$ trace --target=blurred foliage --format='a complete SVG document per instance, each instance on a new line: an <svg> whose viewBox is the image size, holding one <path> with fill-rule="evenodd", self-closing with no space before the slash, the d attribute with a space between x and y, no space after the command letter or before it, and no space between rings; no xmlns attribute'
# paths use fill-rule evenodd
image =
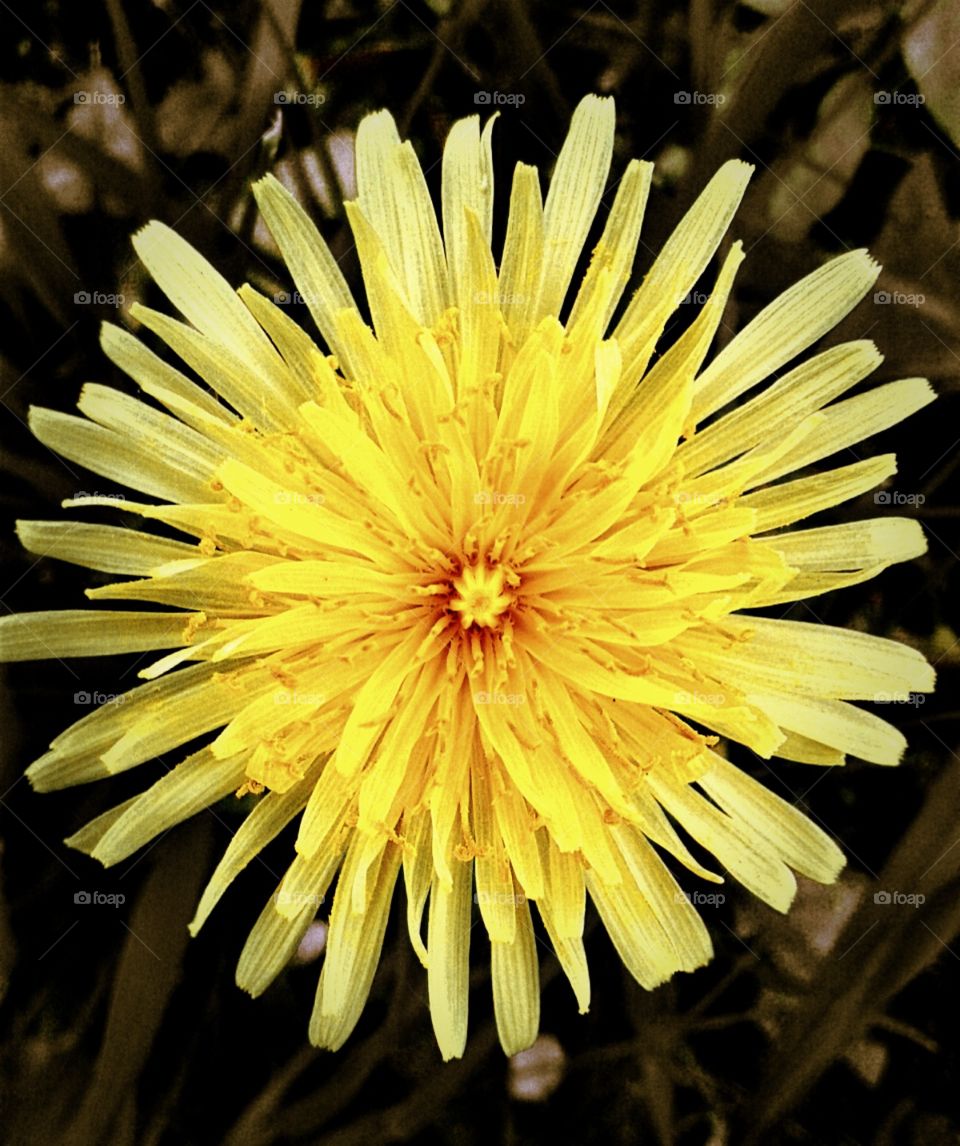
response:
<svg viewBox="0 0 960 1146"><path fill-rule="evenodd" d="M901 469L885 503L869 495L824 516L831 521L893 511L921 516L931 538L928 555L869 584L795 606L793 614L890 635L922 647L941 673L936 696L884 710L908 735L912 750L897 772L855 764L833 772L730 754L838 836L851 862L833 889L802 882L795 910L781 918L730 886L725 904L703 907L718 951L713 965L648 994L631 982L588 915L594 1005L583 1018L544 948L543 1040L508 1064L496 1044L481 928L475 931L473 1025L465 1059L441 1068L429 1026L425 979L395 918L368 1009L349 1045L335 1057L312 1050L305 1035L318 966L309 951L256 1003L233 987L232 966L292 841L284 835L242 879L196 942L184 929L203 881L240 814L229 801L108 874L58 842L94 814L143 788L143 775L41 798L30 794L21 771L77 713L74 693L117 693L134 683L131 658L15 666L3 704L0 986L7 989L0 1060L6 1142L74 1144L541 1143L906 1143L928 1146L958 1142L960 861L956 743L957 590L956 409L960 355L960 16L953 0L876 3L830 0L550 3L545 0L344 0L69 4L64 0L0 4L0 410L3 418L4 608L76 606L97 575L20 552L9 524L16 517L59 517L59 499L111 485L48 454L25 430L31 402L69 410L88 377L130 388L98 352L99 321L128 321L129 304L152 293L133 257L128 234L152 216L172 224L238 284L247 279L275 294L291 287L252 205L249 182L271 168L308 203L354 286L360 281L340 201L353 193L352 134L364 112L386 105L414 140L436 194L441 143L451 122L506 96L495 146L501 189L518 158L549 170L574 104L587 90L616 94L619 125L615 178L631 155L657 160L657 176L636 270L637 278L718 164L738 155L758 170L732 230L750 252L723 323L724 340L788 284L843 248L868 245L885 267L876 291L827 340L873 337L887 356L877 380L926 374L942 398L910 424L865 444L871 454L897 449ZM126 896L122 908L74 904L83 887ZM505 193L501 190L495 224L503 236Z"/></svg>

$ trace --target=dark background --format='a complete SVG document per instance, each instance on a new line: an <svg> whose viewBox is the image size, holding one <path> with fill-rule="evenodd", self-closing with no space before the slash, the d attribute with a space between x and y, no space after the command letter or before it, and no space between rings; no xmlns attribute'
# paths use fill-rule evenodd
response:
<svg viewBox="0 0 960 1146"><path fill-rule="evenodd" d="M101 575L23 553L11 529L15 517L63 518L60 499L116 487L49 454L25 429L31 403L69 411L87 379L132 389L98 351L98 326L142 298L163 306L134 260L128 235L151 216L175 226L229 277L274 292L291 287L253 211L250 181L278 169L309 205L354 287L359 273L340 201L352 192L351 137L363 113L387 106L414 142L436 194L442 142L452 120L479 111L477 93L502 93L495 145L500 243L511 167L520 158L548 173L578 98L592 90L617 96L618 135L612 184L632 155L658 161L636 272L637 282L673 225L723 159L745 157L758 168L731 232L749 251L723 324L723 341L787 285L846 248L868 245L885 267L877 288L823 343L870 336L887 356L872 382L924 374L941 398L907 424L857 447L861 456L897 449L901 466L885 504L870 494L823 517L830 522L890 512L921 517L931 543L926 557L791 612L902 639L922 649L939 670L937 695L882 710L908 737L911 749L898 771L855 763L836 771L730 755L823 824L846 848L850 867L835 888L802 883L795 910L781 918L727 884L725 904L703 908L718 951L712 965L649 994L632 983L588 912L593 1008L584 1018L545 949L542 1031L554 1040L511 1068L495 1041L483 927L474 928L471 1035L464 1060L442 1067L430 1030L424 974L409 949L398 900L370 1003L351 1041L336 1056L314 1051L305 1041L318 964L291 966L261 1000L251 1001L232 984L241 943L287 862L289 833L240 879L195 942L184 926L239 814L229 800L108 873L59 841L94 815L139 791L170 763L162 760L106 783L44 796L32 794L21 772L62 728L89 710L78 694L117 694L136 683L133 657L11 666L2 700L0 964L4 1141L87 1144L620 1143L957 1143L960 1008L960 778L956 755L958 366L960 362L960 10L951 2L566 3L543 0L239 2L34 3L0 5L0 381L3 610L79 607ZM80 889L124 895L123 906L74 904ZM924 898L922 905L875 902L880 889ZM123 514L92 509L89 519L123 522Z"/></svg>

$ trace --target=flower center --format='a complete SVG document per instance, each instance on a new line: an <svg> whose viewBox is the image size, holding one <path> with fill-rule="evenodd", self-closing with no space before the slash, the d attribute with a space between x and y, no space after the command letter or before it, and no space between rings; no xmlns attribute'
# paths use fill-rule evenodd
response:
<svg viewBox="0 0 960 1146"><path fill-rule="evenodd" d="M460 575L452 581L452 594L448 604L449 609L460 614L461 625L465 629L472 625L494 629L499 627L502 614L513 604L514 599L507 586L507 580L503 570L499 565L489 566L484 560L476 564L464 566Z"/></svg>

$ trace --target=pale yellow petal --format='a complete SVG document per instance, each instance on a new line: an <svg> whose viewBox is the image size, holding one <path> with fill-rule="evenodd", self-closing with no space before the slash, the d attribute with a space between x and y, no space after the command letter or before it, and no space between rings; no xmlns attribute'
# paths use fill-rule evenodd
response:
<svg viewBox="0 0 960 1146"><path fill-rule="evenodd" d="M84 656L98 656L175 647L184 644L187 624L197 614L185 613L132 612L81 609L15 613L0 618L0 661L17 661Z"/></svg>
<svg viewBox="0 0 960 1146"><path fill-rule="evenodd" d="M435 875L430 894L428 933L428 993L432 1025L444 1061L461 1057L465 1048L467 1035L469 991L470 895L472 884L472 863L454 860L450 865L453 879L449 887Z"/></svg>
<svg viewBox="0 0 960 1146"><path fill-rule="evenodd" d="M865 340L832 347L807 360L747 401L737 404L731 411L710 424L678 447L677 458L683 462L686 476L693 477L725 462L777 433L783 425L793 426L868 376L883 360L873 343Z"/></svg>
<svg viewBox="0 0 960 1146"><path fill-rule="evenodd" d="M837 257L793 285L762 310L713 360L697 379L693 408L696 421L725 406L780 368L841 321L865 295L879 273L879 265L863 250L856 250Z"/></svg>
<svg viewBox="0 0 960 1146"><path fill-rule="evenodd" d="M351 861L357 854L356 843L352 845L341 875L331 915L325 958L309 1028L310 1041L316 1046L337 1051L350 1035L366 1003L378 964L401 856L399 847L385 840L373 883L368 885L370 889L367 910L356 912L351 895L353 888L353 866Z"/></svg>
<svg viewBox="0 0 960 1146"><path fill-rule="evenodd" d="M606 185L613 151L615 112L613 100L587 94L574 111L569 131L556 163L544 205L543 222L544 250L536 317L546 314L559 315L575 268Z"/></svg>
<svg viewBox="0 0 960 1146"><path fill-rule="evenodd" d="M601 237L593 252L588 271L578 292L567 321L568 329L572 328L581 314L588 306L597 287L600 272L608 267L611 277L611 284L601 323L601 330L605 331L629 280L639 240L654 167L653 163L630 160L621 179Z"/></svg>
<svg viewBox="0 0 960 1146"><path fill-rule="evenodd" d="M781 554L790 565L809 572L853 570L911 560L925 553L927 546L922 527L916 519L880 517L805 530L796 530L758 539Z"/></svg>
<svg viewBox="0 0 960 1146"><path fill-rule="evenodd" d="M206 887L189 928L192 935L196 935L211 912L232 882L260 852L304 807L310 791L310 781L306 777L303 782L285 793L270 792L264 795L232 836Z"/></svg>
<svg viewBox="0 0 960 1146"><path fill-rule="evenodd" d="M698 780L698 785L727 812L761 837L793 868L804 876L822 883L833 883L845 864L845 857L836 842L797 808L719 756L715 756L712 769Z"/></svg>
<svg viewBox="0 0 960 1146"><path fill-rule="evenodd" d="M782 727L801 734L815 732L817 741L842 752L873 763L892 766L899 763L907 746L906 739L900 731L879 717L844 701L811 697L756 692L750 694L751 702L761 708Z"/></svg>
<svg viewBox="0 0 960 1146"><path fill-rule="evenodd" d="M491 973L495 1018L499 1039L505 1054L513 1055L529 1047L537 1037L540 1017L539 969L535 938L528 904L521 898L514 906L516 918L514 939L511 943L491 939Z"/></svg>
<svg viewBox="0 0 960 1146"><path fill-rule="evenodd" d="M196 461L188 457L168 459L154 447L145 451L140 441L96 424L86 419L39 407L32 407L29 414L29 428L41 442L56 453L118 483L167 501L200 502L217 500Z"/></svg>
<svg viewBox="0 0 960 1146"><path fill-rule="evenodd" d="M738 507L753 509L757 514L753 532L762 533L794 522L853 498L875 487L896 473L896 457L890 453L858 462L811 477L778 484L748 493L738 500Z"/></svg>
<svg viewBox="0 0 960 1146"><path fill-rule="evenodd" d="M844 449L856 458L857 452L849 447L902 421L934 400L936 396L926 379L914 378L893 382L823 409L816 430L751 479L745 488L751 488L803 468Z"/></svg>
<svg viewBox="0 0 960 1146"><path fill-rule="evenodd" d="M935 674L921 653L906 644L867 633L815 623L770 618L730 616L724 621L723 632L691 629L677 638L672 646L712 675L728 676L745 690L787 692L839 699L870 699L879 694L885 699L905 699L913 692L929 692L934 688Z"/></svg>
<svg viewBox="0 0 960 1146"><path fill-rule="evenodd" d="M104 833L89 854L108 867L126 858L149 841L213 804L236 789L242 783L247 752L222 760L214 759L208 747L204 748L177 765L132 803L118 820ZM77 836L66 840L67 846L77 846Z"/></svg>
<svg viewBox="0 0 960 1146"><path fill-rule="evenodd" d="M405 817L404 828L403 871L407 903L406 919L410 941L422 965L427 968L429 960L427 949L422 937L422 919L433 875L431 844L430 817L426 809L422 809Z"/></svg>
<svg viewBox="0 0 960 1146"><path fill-rule="evenodd" d="M729 161L716 173L664 245L614 330L614 335L621 343L625 360L634 364L633 380L640 376L668 319L700 277L713 257L739 205L753 170L751 165L737 161Z"/></svg>
<svg viewBox="0 0 960 1146"><path fill-rule="evenodd" d="M392 117L386 110L364 117L359 126L356 139L356 160L358 203L383 242L391 266L403 288L405 300L418 320L427 327L433 325L451 302L446 266L438 223L421 167L411 144L401 143ZM370 270L364 266L365 278Z"/></svg>
<svg viewBox="0 0 960 1146"><path fill-rule="evenodd" d="M170 561L195 558L198 554L197 546L125 528L77 522L20 520L16 522L17 533L22 545L32 553L115 574L146 575Z"/></svg>
<svg viewBox="0 0 960 1146"><path fill-rule="evenodd" d="M489 248L492 228L494 189L494 177L492 153L492 132L496 114L488 120L481 134L479 116L472 116L455 122L450 129L443 150L441 189L444 241L453 302L462 306L467 282L467 256L466 207L474 212L480 224L480 230Z"/></svg>
<svg viewBox="0 0 960 1146"><path fill-rule="evenodd" d="M500 270L498 301L514 343L520 346L533 327L537 310L539 287L544 255L544 219L538 172L534 167L519 163L514 172L507 227Z"/></svg>
<svg viewBox="0 0 960 1146"><path fill-rule="evenodd" d="M750 830L722 812L688 785L674 783L652 773L648 779L652 789L665 808L689 834L706 848L749 890L778 911L785 912L789 907L797 890L795 878L774 849L763 840L751 834Z"/></svg>
<svg viewBox="0 0 960 1146"><path fill-rule="evenodd" d="M333 319L337 311L354 306L354 301L338 264L308 215L290 193L270 174L253 185L253 192L260 210L291 274L298 290L327 344L345 367L350 368L349 347L337 338Z"/></svg>
<svg viewBox="0 0 960 1146"><path fill-rule="evenodd" d="M201 410L205 414L227 427L235 421L234 416L208 392L193 382L150 350L138 339L122 328L105 322L101 328L100 345L107 357L134 379L145 392L165 405L171 395Z"/></svg>

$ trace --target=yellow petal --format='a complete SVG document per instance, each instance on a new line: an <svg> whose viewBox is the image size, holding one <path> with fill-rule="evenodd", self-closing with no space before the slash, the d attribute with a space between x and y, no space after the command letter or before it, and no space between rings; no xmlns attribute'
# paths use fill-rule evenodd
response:
<svg viewBox="0 0 960 1146"><path fill-rule="evenodd" d="M539 967L529 905L522 899L514 905L516 917L515 936L512 943L491 939L491 973L495 1018L499 1039L505 1054L513 1055L529 1047L536 1039L539 1029L540 1005Z"/></svg>
<svg viewBox="0 0 960 1146"><path fill-rule="evenodd" d="M196 935L211 912L232 882L303 808L309 795L312 775L285 793L269 792L261 798L230 839L226 849L206 886L189 929L192 935Z"/></svg>
<svg viewBox="0 0 960 1146"><path fill-rule="evenodd" d="M735 766L718 756L714 756L714 766L698 781L698 785L727 812L761 837L792 867L802 875L822 883L833 883L845 864L844 854L833 840L794 805L781 798Z"/></svg>
<svg viewBox="0 0 960 1146"><path fill-rule="evenodd" d="M175 647L184 644L187 624L195 613L124 612L81 609L11 614L0 618L0 660L8 662L83 656L98 656ZM91 703L85 699L78 703Z"/></svg>
<svg viewBox="0 0 960 1146"><path fill-rule="evenodd" d="M309 1028L310 1041L315 1045L332 1050L339 1049L350 1035L367 1000L381 952L394 887L400 864L400 848L385 840L366 911L355 911L352 899L354 863L359 851L356 842L351 845L340 879L331 915L325 958Z"/></svg>
<svg viewBox="0 0 960 1146"><path fill-rule="evenodd" d="M168 562L194 558L198 555L197 546L125 528L77 522L19 520L16 524L18 537L26 549L40 556L54 558L105 572L130 575L147 575Z"/></svg>
<svg viewBox="0 0 960 1146"><path fill-rule="evenodd" d="M688 785L674 783L652 774L648 779L652 789L665 808L691 836L706 848L751 892L779 911L786 912L796 893L796 880L772 847L697 793Z"/></svg>
<svg viewBox="0 0 960 1146"><path fill-rule="evenodd" d="M350 368L349 346L337 339L333 317L340 310L354 307L354 301L338 264L308 215L287 190L270 174L253 185L253 192L260 210L278 246L300 294L329 347L344 366Z"/></svg>
<svg viewBox="0 0 960 1146"><path fill-rule="evenodd" d="M716 173L664 245L615 329L614 334L621 344L625 361L635 363L633 379L641 374L669 317L700 277L713 257L738 207L753 170L752 166L738 161L729 161Z"/></svg>
<svg viewBox="0 0 960 1146"><path fill-rule="evenodd" d="M796 283L761 311L713 360L697 379L693 409L696 421L725 406L781 367L839 323L864 296L879 274L879 265L863 250L856 250L837 257Z"/></svg>
<svg viewBox="0 0 960 1146"><path fill-rule="evenodd" d="M442 164L442 211L445 248L453 301L462 307L468 288L467 261L467 227L465 209L473 211L479 222L480 231L489 249L492 226L494 191L494 178L492 152L492 132L496 114L488 120L481 134L479 116L473 116L457 121L452 125L444 146Z"/></svg>
<svg viewBox="0 0 960 1146"><path fill-rule="evenodd" d="M126 858L143 845L234 791L242 781L247 753L242 753L224 760L215 760L208 748L204 748L177 765L128 806L125 812L103 835L89 853L107 867ZM77 846L75 835L65 842L70 846Z"/></svg>
<svg viewBox="0 0 960 1146"><path fill-rule="evenodd" d="M403 288L405 299L412 312L423 325L432 326L451 302L446 266L438 224L420 164L410 142L401 143L393 120L388 112L383 111L364 117L359 126L356 139L356 168L359 205L382 240L391 266ZM364 266L365 281L370 269Z"/></svg>
<svg viewBox="0 0 960 1146"><path fill-rule="evenodd" d="M573 273L606 185L612 155L615 124L615 111L612 99L588 95L580 102L573 115L568 134L558 157L544 206L543 224L544 244L540 289L536 317L546 314L559 315Z"/></svg>
<svg viewBox="0 0 960 1146"><path fill-rule="evenodd" d="M444 1061L461 1057L466 1046L469 992L470 893L472 885L472 864L455 860L451 863L452 883L448 886L435 875L430 894L428 937L428 993L432 1025Z"/></svg>

